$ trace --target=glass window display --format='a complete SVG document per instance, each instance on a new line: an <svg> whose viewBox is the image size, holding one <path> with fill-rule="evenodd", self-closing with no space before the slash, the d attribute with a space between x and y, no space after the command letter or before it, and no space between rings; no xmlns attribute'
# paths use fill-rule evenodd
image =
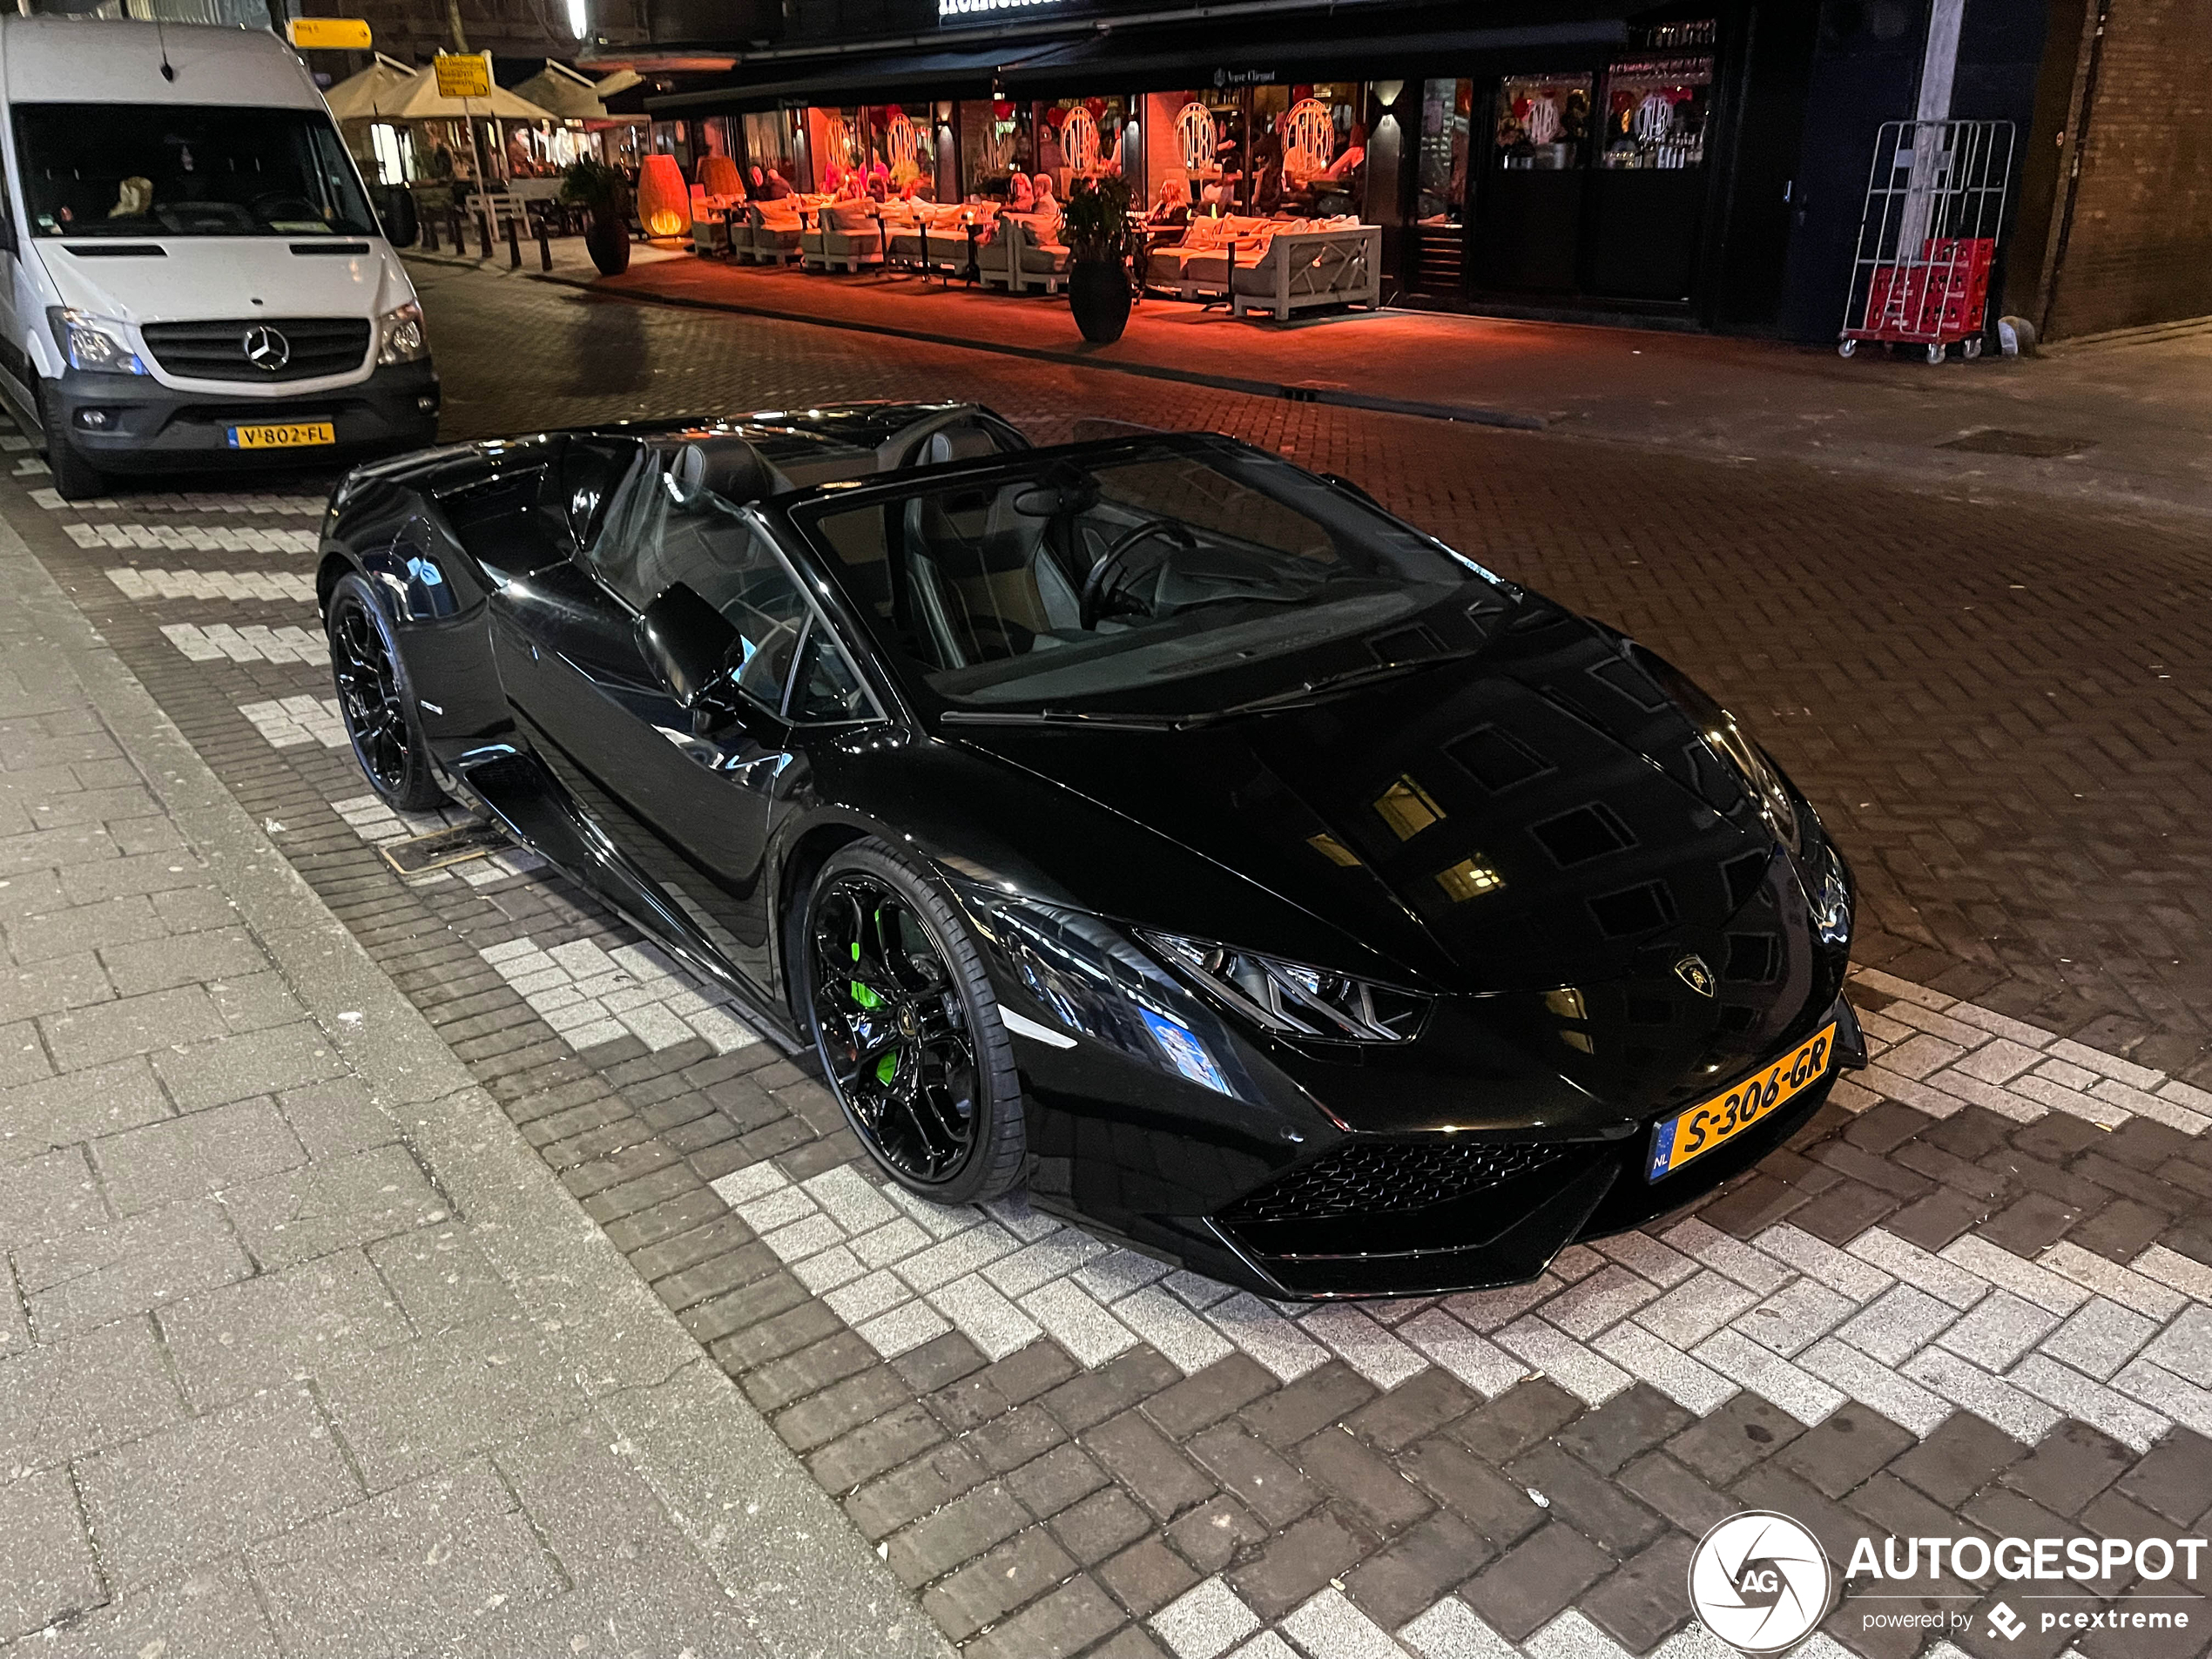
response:
<svg viewBox="0 0 2212 1659"><path fill-rule="evenodd" d="M1581 165L1588 136L1591 105L1591 81L1588 76L1519 76L1501 80L1496 99L1494 149L1500 168L1558 172Z"/></svg>
<svg viewBox="0 0 2212 1659"><path fill-rule="evenodd" d="M1705 54L1642 58L1615 64L1606 74L1606 129L1599 164L1610 168L1687 168L1703 165L1705 128L1713 78L1713 59Z"/></svg>

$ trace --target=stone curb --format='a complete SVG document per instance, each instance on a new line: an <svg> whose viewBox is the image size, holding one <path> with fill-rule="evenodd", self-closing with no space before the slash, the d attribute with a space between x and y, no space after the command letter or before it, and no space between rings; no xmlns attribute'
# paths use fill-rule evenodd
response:
<svg viewBox="0 0 2212 1659"><path fill-rule="evenodd" d="M952 1659L953 1650L855 1527L514 1132L505 1116L269 840L282 828L255 826L148 693L78 613L10 524L0 520L0 581L40 637L60 656L234 908L338 1050L406 1134L481 1247L590 1397L610 1443L655 1492L768 1651L780 1658Z"/></svg>

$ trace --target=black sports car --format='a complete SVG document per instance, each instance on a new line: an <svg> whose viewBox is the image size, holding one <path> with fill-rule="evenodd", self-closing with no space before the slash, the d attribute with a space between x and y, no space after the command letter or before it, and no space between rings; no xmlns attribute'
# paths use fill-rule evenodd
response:
<svg viewBox="0 0 2212 1659"><path fill-rule="evenodd" d="M399 808L471 800L741 1001L785 1045L813 1048L867 1153L913 1192L954 1204L1028 1187L1034 1202L1186 1266L1286 1298L1427 1292L1527 1279L1568 1241L1628 1228L1680 1206L1770 1151L1811 1115L1865 1048L1843 993L1854 887L1812 808L1728 714L1649 651L1507 582L1388 514L1358 488L1218 435L1146 434L1042 449L974 406L868 405L567 431L434 450L357 469L336 490L323 531L320 589L347 730L375 789Z"/></svg>

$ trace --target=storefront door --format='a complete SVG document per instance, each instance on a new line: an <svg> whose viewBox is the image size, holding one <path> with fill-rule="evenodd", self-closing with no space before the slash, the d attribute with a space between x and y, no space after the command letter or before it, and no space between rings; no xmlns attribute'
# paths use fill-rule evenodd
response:
<svg viewBox="0 0 2212 1659"><path fill-rule="evenodd" d="M1499 83L1492 101L1490 153L1476 193L1471 280L1477 289L1549 296L1571 294L1578 291L1591 107L1591 77L1581 75L1509 76Z"/></svg>

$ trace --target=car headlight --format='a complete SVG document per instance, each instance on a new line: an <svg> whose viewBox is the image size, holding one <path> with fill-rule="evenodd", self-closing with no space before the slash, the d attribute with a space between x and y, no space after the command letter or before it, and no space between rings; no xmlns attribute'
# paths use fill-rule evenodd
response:
<svg viewBox="0 0 2212 1659"><path fill-rule="evenodd" d="M1809 895L1811 915L1822 944L1833 948L1847 947L1852 932L1852 894L1849 876L1834 846L1823 842L1819 861L1820 879Z"/></svg>
<svg viewBox="0 0 2212 1659"><path fill-rule="evenodd" d="M1425 995L1201 940L1143 930L1139 935L1169 966L1271 1035L1324 1041L1384 1043L1407 1042L1418 1035L1431 1001Z"/></svg>
<svg viewBox="0 0 2212 1659"><path fill-rule="evenodd" d="M421 360L429 354L422 324L422 314L419 304L411 301L384 314L381 318L377 363L385 366Z"/></svg>
<svg viewBox="0 0 2212 1659"><path fill-rule="evenodd" d="M126 324L78 309L55 307L47 308L51 327L67 366L84 372L145 375L150 372L132 346Z"/></svg>

